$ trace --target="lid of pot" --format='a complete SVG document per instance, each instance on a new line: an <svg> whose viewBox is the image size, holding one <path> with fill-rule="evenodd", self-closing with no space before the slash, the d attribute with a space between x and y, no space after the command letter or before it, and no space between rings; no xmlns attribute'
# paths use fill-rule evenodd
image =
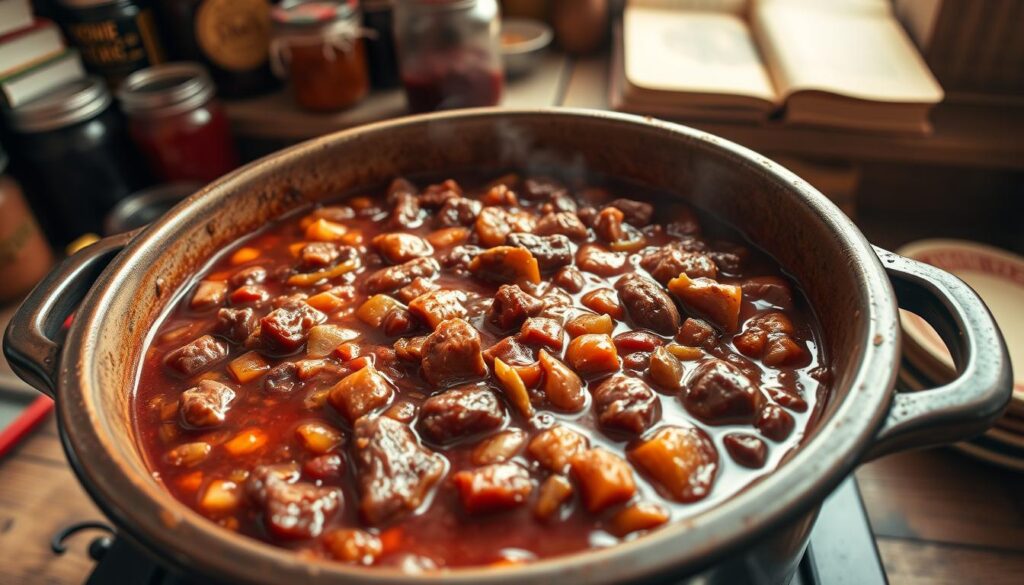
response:
<svg viewBox="0 0 1024 585"><path fill-rule="evenodd" d="M897 253L950 272L971 286L985 302L1002 332L1009 352L1014 373L1014 390L1009 411L1024 417L1024 302L1024 257L998 248L970 241L947 239L930 239L910 243L900 248ZM919 316L901 310L902 325L907 342L905 350L908 359L933 381L951 380L956 374L952 357L937 333Z"/></svg>
<svg viewBox="0 0 1024 585"><path fill-rule="evenodd" d="M93 118L107 108L112 103L112 97L103 81L99 77L91 76L86 78L72 81L18 107L6 111L5 116L13 129L19 132L41 132L64 127Z"/></svg>

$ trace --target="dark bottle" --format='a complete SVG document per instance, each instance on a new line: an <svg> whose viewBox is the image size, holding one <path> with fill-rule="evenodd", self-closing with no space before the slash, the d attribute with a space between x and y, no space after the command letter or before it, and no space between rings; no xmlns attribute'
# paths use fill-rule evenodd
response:
<svg viewBox="0 0 1024 585"><path fill-rule="evenodd" d="M272 27L270 14L271 4L268 0L160 0L160 23L173 60L200 61L209 69L218 88L218 94L224 97L244 97L264 93L281 85L270 69L269 55Z"/></svg>
<svg viewBox="0 0 1024 585"><path fill-rule="evenodd" d="M104 216L118 201L147 183L148 176L126 134L122 118L104 82L99 77L89 77L63 86L40 98L4 113L12 132L12 155L16 154L21 177L31 204L53 243L60 247L86 233L100 233Z"/></svg>
<svg viewBox="0 0 1024 585"><path fill-rule="evenodd" d="M70 42L79 49L83 61L88 69L104 78L110 87L114 87L133 71L161 63L166 59L157 31L153 11L148 0L59 0L58 19Z"/></svg>
<svg viewBox="0 0 1024 585"><path fill-rule="evenodd" d="M373 33L365 40L371 83L374 88L385 89L397 86L400 81L393 29L393 22L394 0L363 0L361 4L363 13L363 26Z"/></svg>

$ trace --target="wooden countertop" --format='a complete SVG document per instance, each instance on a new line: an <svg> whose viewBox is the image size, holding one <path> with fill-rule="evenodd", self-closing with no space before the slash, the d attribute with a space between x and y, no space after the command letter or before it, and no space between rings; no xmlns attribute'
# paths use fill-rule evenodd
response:
<svg viewBox="0 0 1024 585"><path fill-rule="evenodd" d="M1024 568L1024 476L979 463L947 448L929 451L898 454L862 466L856 475L871 521L886 572L892 585L991 583L1018 583ZM51 535L75 522L104 519L73 476L61 449L55 424L52 418L0 463L0 582L9 585L80 585L94 566L85 551L95 532L81 534L70 541L68 553L58 557L48 549Z"/></svg>

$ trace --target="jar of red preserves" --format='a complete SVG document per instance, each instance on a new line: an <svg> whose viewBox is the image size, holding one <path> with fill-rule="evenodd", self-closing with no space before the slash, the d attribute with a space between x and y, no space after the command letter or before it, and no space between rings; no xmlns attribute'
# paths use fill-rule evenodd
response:
<svg viewBox="0 0 1024 585"><path fill-rule="evenodd" d="M180 62L148 68L134 73L123 82L118 92L121 107L129 119L130 134L147 159L153 173L163 181L211 181L238 166L238 157L225 113L215 96L214 86L205 68L196 63Z"/></svg>
<svg viewBox="0 0 1024 585"><path fill-rule="evenodd" d="M369 78L363 41L360 15L353 0L335 1L306 2L287 5L273 9L274 34L271 46L271 62L276 75L289 78L295 102L302 108L315 111L333 111L350 107L365 97L369 90Z"/></svg>
<svg viewBox="0 0 1024 585"><path fill-rule="evenodd" d="M418 112L467 107L498 105L501 99L503 90L503 75L500 48L500 23L497 2L493 0L398 0L395 9L395 33L399 56L402 80L410 110Z"/></svg>

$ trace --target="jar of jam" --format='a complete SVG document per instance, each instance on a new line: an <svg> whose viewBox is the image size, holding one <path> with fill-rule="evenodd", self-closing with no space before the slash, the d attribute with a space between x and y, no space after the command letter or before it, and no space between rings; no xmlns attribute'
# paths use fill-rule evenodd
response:
<svg viewBox="0 0 1024 585"><path fill-rule="evenodd" d="M245 97L265 93L281 85L270 69L269 54L272 26L270 15L272 3L268 0L160 0L160 23L171 55L174 59L200 62L208 68L217 86L219 95L230 98Z"/></svg>
<svg viewBox="0 0 1024 585"><path fill-rule="evenodd" d="M398 0L395 7L395 33L399 56L401 75L410 111L418 112L467 107L498 105L503 91L503 77L499 35L500 27L497 0Z"/></svg>
<svg viewBox="0 0 1024 585"><path fill-rule="evenodd" d="M149 183L149 177L126 133L123 120L104 81L98 77L88 77L54 89L46 95L4 112L12 137L11 151L31 204L53 244L60 248L84 233L100 233L104 216L119 200Z"/></svg>
<svg viewBox="0 0 1024 585"><path fill-rule="evenodd" d="M27 205L19 184L7 174L8 156L0 144L0 302L7 302L24 294L46 275L53 262L53 255Z"/></svg>
<svg viewBox="0 0 1024 585"><path fill-rule="evenodd" d="M162 63L165 59L163 47L157 32L150 0L60 0L58 18L69 39L79 50L83 61L90 70L105 78L111 87L115 87L129 74L139 69Z"/></svg>
<svg viewBox="0 0 1024 585"><path fill-rule="evenodd" d="M162 65L138 71L127 78L118 91L118 98L129 121L130 135L146 158L153 173L162 181L195 181L208 182L234 169L239 159L224 110L216 98L214 85L206 70L198 63L180 62Z"/></svg>
<svg viewBox="0 0 1024 585"><path fill-rule="evenodd" d="M369 91L369 80L359 12L356 8L354 0L342 1L316 1L291 4L274 9L272 16L274 23L274 35L271 47L271 62L275 73L290 80L293 96L297 104L304 109L323 112L344 109L363 99Z"/></svg>

